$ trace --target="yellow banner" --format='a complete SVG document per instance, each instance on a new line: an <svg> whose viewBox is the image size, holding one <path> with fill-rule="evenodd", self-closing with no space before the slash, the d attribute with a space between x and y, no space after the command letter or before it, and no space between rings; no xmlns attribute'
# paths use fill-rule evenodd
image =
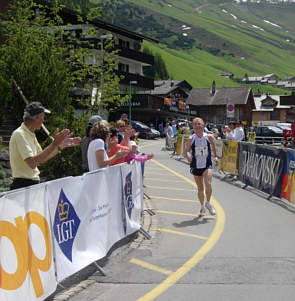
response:
<svg viewBox="0 0 295 301"><path fill-rule="evenodd" d="M182 151L182 147L183 135L179 134L177 137L176 146L176 155L181 155Z"/></svg>
<svg viewBox="0 0 295 301"><path fill-rule="evenodd" d="M223 144L223 154L221 162L221 170L225 172L227 172L231 174L236 175L238 174L237 164L238 160L238 142L229 140Z"/></svg>

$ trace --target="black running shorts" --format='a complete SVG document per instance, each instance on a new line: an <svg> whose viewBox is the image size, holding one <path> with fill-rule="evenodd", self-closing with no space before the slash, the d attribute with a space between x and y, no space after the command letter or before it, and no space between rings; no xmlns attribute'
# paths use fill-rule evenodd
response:
<svg viewBox="0 0 295 301"><path fill-rule="evenodd" d="M195 176L202 176L203 174L208 168L191 168L190 170L191 174L193 174Z"/></svg>

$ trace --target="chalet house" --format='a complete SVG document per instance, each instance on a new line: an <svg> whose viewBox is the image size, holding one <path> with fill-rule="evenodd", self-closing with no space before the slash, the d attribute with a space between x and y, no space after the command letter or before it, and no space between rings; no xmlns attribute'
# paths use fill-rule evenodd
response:
<svg viewBox="0 0 295 301"><path fill-rule="evenodd" d="M141 52L141 45L144 40L154 43L158 43L158 41L149 37L133 32L123 28L98 19L91 21L87 26L80 17L78 21L76 12L66 8L63 8L60 15L63 20L64 24L72 24L63 26L64 30L68 31L72 34L76 34L76 36L84 40L97 41L97 47L93 51L93 56L89 58L86 58L89 64L101 64L101 53L104 49L105 39L114 38L115 42L115 47L118 51L119 58L118 56L119 63L115 70L118 75L122 75L125 77L120 80L120 88L123 94L129 93L130 82L142 91L154 89L154 79L143 75L143 67L153 65L154 61L154 56ZM91 26L96 28L99 33L98 36L86 36ZM8 5L8 0L0 1L0 9L4 11ZM43 4L47 4L47 1L43 0L37 0L36 2ZM35 10L36 17L39 13L38 6ZM86 19L83 15L82 18Z"/></svg>
<svg viewBox="0 0 295 301"><path fill-rule="evenodd" d="M154 89L147 91L137 91L132 97L131 107L132 109L132 120L140 120L148 124L152 123L156 126L161 122L165 123L169 119L186 118L190 115L195 116L197 112L191 107L187 105L186 101L192 88L190 84L184 80L160 80L154 82ZM122 112L128 113L128 103L121 106L120 110L116 114L117 119Z"/></svg>
<svg viewBox="0 0 295 301"><path fill-rule="evenodd" d="M286 122L292 123L290 122L295 122L295 92L293 91L291 95L281 95L280 98L280 103L281 105L290 106L290 109L287 110L286 115Z"/></svg>
<svg viewBox="0 0 295 301"><path fill-rule="evenodd" d="M248 84L265 84L276 85L279 80L279 78L274 74L265 74L267 75L256 77L245 77L241 79L237 80L238 82Z"/></svg>
<svg viewBox="0 0 295 301"><path fill-rule="evenodd" d="M265 95L265 94L258 97L254 97L255 107L256 108L252 110L252 120L253 122L260 121L270 121L283 122L287 122L287 113L289 109L290 111L291 106L287 105L282 105L280 102L280 96L278 95Z"/></svg>
<svg viewBox="0 0 295 301"><path fill-rule="evenodd" d="M198 116L202 118L207 122L218 124L222 123L228 123L229 119L227 117L227 104L233 104L235 108L234 113L234 117L231 119L243 121L248 124L251 124L252 120L252 111L255 107L253 94L251 88L247 87L231 87L215 88L214 83L211 88L196 88L192 89L191 93L186 102L190 105L194 105L197 109Z"/></svg>
<svg viewBox="0 0 295 301"><path fill-rule="evenodd" d="M130 89L130 83L131 83L141 90L150 90L154 88L154 79L143 75L143 67L153 65L154 61L154 56L141 52L141 45L144 40L154 43L158 43L158 41L149 37L128 30L104 21L97 19L90 22L90 26L95 27L99 32L98 36L93 37L86 34L89 30L89 25L87 25L77 21L77 15L74 11L64 8L61 14L64 22L73 24L65 27L69 30L84 39L95 40L99 43L97 49L93 53L93 57L88 59L88 64L100 64L100 52L103 51L103 47L106 39L111 38L115 40L115 47L118 51L118 56L119 63L116 68L116 72L119 76L123 75L125 77L120 80L120 88L123 94L128 94Z"/></svg>

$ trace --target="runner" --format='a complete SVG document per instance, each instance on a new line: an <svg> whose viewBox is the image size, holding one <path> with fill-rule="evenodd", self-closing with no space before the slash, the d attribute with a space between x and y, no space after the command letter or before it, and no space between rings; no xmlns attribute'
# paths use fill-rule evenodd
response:
<svg viewBox="0 0 295 301"><path fill-rule="evenodd" d="M215 215L216 213L214 208L210 202L212 191L211 183L212 179L212 165L211 152L213 152L216 165L218 164L218 159L215 146L214 137L211 135L204 133L204 121L200 118L195 118L193 121L194 134L188 142L186 146L185 156L190 164L190 170L194 177L195 181L197 185L198 193L198 197L201 204L201 207L199 216L204 216L206 212L206 209L208 209L211 215ZM205 185L205 192L207 201L204 203L204 183Z"/></svg>

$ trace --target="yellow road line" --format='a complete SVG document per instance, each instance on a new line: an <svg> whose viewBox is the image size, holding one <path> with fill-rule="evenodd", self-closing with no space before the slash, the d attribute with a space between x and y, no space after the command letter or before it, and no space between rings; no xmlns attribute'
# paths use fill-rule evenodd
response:
<svg viewBox="0 0 295 301"><path fill-rule="evenodd" d="M145 185L147 189L148 188L154 188L171 190L172 192L172 190L179 191L195 191L195 190L183 188L178 188L172 187L174 188L168 187L159 186Z"/></svg>
<svg viewBox="0 0 295 301"><path fill-rule="evenodd" d="M159 210L152 210L155 211L157 213L167 214L172 215L176 215L187 216L196 217L199 215L195 214L188 213L178 212L171 211Z"/></svg>
<svg viewBox="0 0 295 301"><path fill-rule="evenodd" d="M150 195L148 196L152 199L156 199L171 200L183 202L186 202L199 203L199 201L191 200L176 198L171 198L159 196L154 196Z"/></svg>
<svg viewBox="0 0 295 301"><path fill-rule="evenodd" d="M175 183L179 183L179 180L175 181L177 180L171 180L167 179L157 178L144 177L144 180L154 180L158 182L164 182Z"/></svg>
<svg viewBox="0 0 295 301"><path fill-rule="evenodd" d="M178 269L170 275L162 282L153 289L143 296L137 299L137 301L146 301L153 300L160 295L177 282L193 268L201 261L208 252L212 249L219 239L224 229L225 221L226 219L224 211L220 204L212 196L211 201L214 206L217 213L217 217L215 225L211 234L206 241L199 250ZM191 180L160 163L155 160L153 160L155 164L169 171L175 175L196 187L196 183Z"/></svg>
<svg viewBox="0 0 295 301"><path fill-rule="evenodd" d="M156 228L158 229L152 229L152 230L160 232L164 232L178 235L191 237L200 239L205 240L206 240L209 238L207 237L194 234L187 233L178 231L176 231L168 229L160 228Z"/></svg>
<svg viewBox="0 0 295 301"><path fill-rule="evenodd" d="M146 171L145 171L144 175L146 176L146 175L150 176L154 175L159 176L171 177L175 177L176 176L166 173L168 174L158 173L154 173Z"/></svg>
<svg viewBox="0 0 295 301"><path fill-rule="evenodd" d="M169 275L173 273L172 271L158 267L158 266L151 264L148 263L138 259L133 258L133 259L130 260L131 263L136 264L140 266L148 269L151 270L167 275Z"/></svg>
<svg viewBox="0 0 295 301"><path fill-rule="evenodd" d="M160 210L156 210L158 209L152 211L155 211L153 212L159 213L172 215L189 216L194 217L198 217L199 215L200 214L195 214L179 212L170 211ZM209 216L207 215L202 218L211 219L215 219L216 217L214 216L209 215L211 216Z"/></svg>

